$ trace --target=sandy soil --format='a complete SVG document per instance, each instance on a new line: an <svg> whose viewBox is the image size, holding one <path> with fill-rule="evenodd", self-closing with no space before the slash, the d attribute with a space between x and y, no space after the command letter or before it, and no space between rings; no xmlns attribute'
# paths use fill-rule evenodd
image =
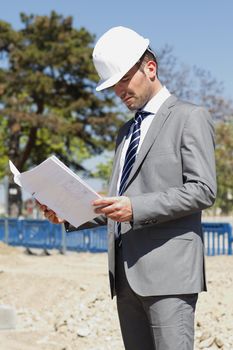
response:
<svg viewBox="0 0 233 350"><path fill-rule="evenodd" d="M48 256L42 256L40 251L36 251L38 255L28 255L23 248L13 248L0 243L0 304L9 305L15 308L17 315L17 327L13 330L0 330L0 350L123 350L116 310L115 302L110 299L108 283L107 262L107 254L72 253L68 252L65 256L55 252ZM206 258L209 291L200 295L197 309L195 349L215 349L233 350L233 256L217 256Z"/></svg>

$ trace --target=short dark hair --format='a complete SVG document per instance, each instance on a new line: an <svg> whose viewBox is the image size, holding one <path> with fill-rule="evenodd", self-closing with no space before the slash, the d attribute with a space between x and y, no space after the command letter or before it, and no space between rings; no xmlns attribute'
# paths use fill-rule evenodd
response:
<svg viewBox="0 0 233 350"><path fill-rule="evenodd" d="M143 70L145 63L146 63L150 61L154 61L156 64L157 69L156 70L156 75L158 79L158 63L156 55L153 50L149 47L147 49L141 57L138 63L139 65L139 69Z"/></svg>

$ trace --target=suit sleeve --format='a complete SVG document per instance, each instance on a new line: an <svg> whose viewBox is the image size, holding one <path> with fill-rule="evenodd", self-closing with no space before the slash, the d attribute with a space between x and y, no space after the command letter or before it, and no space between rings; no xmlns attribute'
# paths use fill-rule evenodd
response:
<svg viewBox="0 0 233 350"><path fill-rule="evenodd" d="M144 227L149 224L153 225L177 219L200 211L213 205L216 195L216 180L215 167L214 144L214 128L210 115L206 109L199 107L194 107L184 125L181 140L181 158L182 166L183 186L179 187L168 187L166 191L161 192L147 193L130 198L131 200L133 212L133 228L136 229Z"/></svg>

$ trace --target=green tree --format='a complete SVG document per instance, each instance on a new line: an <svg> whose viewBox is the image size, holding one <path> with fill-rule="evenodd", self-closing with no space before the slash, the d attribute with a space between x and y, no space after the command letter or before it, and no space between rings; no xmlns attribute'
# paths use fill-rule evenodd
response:
<svg viewBox="0 0 233 350"><path fill-rule="evenodd" d="M48 155L55 154L67 164L77 169L82 169L82 159L101 153L105 148L111 150L114 144L114 140L120 119L114 109L114 100L108 93L97 95L95 91L95 86L98 79L92 63L92 50L95 37L84 28L77 30L73 26L71 17L64 18L53 11L49 16L39 16L20 14L23 28L17 31L12 28L10 24L0 21L0 140L0 177L6 173L8 157L12 160L21 171L46 159Z"/></svg>
<svg viewBox="0 0 233 350"><path fill-rule="evenodd" d="M103 192L107 193L109 181L111 176L113 164L113 155L109 154L105 162L101 162L97 165L96 170L93 171L92 174L93 177L101 179L103 183Z"/></svg>
<svg viewBox="0 0 233 350"><path fill-rule="evenodd" d="M217 174L218 194L214 208L221 208L223 214L228 214L233 213L233 123L225 123L221 122L216 125L216 170Z"/></svg>
<svg viewBox="0 0 233 350"><path fill-rule="evenodd" d="M169 46L165 45L160 51L158 55L159 59L159 76L163 84L167 86L171 92L181 99L204 106L209 110L215 121L229 121L232 117L233 105L232 100L226 99L224 96L224 84L216 80L209 71L200 68L196 66L188 66L181 63L173 53L173 49Z"/></svg>

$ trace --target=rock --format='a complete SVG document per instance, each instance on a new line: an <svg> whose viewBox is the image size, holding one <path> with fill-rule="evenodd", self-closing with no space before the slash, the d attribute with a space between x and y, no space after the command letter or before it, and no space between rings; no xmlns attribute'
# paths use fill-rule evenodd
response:
<svg viewBox="0 0 233 350"><path fill-rule="evenodd" d="M90 329L88 327L82 326L84 327L79 327L77 331L77 335L80 337L87 337L90 333Z"/></svg>
<svg viewBox="0 0 233 350"><path fill-rule="evenodd" d="M213 337L209 337L209 338L204 340L200 342L199 347L201 349L210 348L211 346L214 342L215 338Z"/></svg>
<svg viewBox="0 0 233 350"><path fill-rule="evenodd" d="M80 285L80 288L79 286L80 291L86 291L87 290L87 286L85 285Z"/></svg>
<svg viewBox="0 0 233 350"><path fill-rule="evenodd" d="M199 339L201 338L203 332L200 330L196 330L195 335L196 338Z"/></svg>
<svg viewBox="0 0 233 350"><path fill-rule="evenodd" d="M7 329L15 329L16 327L16 313L14 309L11 306L7 305L0 305L0 330Z"/></svg>
<svg viewBox="0 0 233 350"><path fill-rule="evenodd" d="M62 331L63 333L64 329L68 328L67 327L67 320L65 319L60 319L56 321L54 325L55 332L56 331L60 331L58 332Z"/></svg>
<svg viewBox="0 0 233 350"><path fill-rule="evenodd" d="M218 348L222 348L224 344L223 340L221 338L217 337L215 338L215 342L218 347Z"/></svg>
<svg viewBox="0 0 233 350"><path fill-rule="evenodd" d="M202 342L202 341L210 338L211 337L211 333L210 332L205 330L206 331L203 331L200 337L200 342Z"/></svg>
<svg viewBox="0 0 233 350"><path fill-rule="evenodd" d="M219 350L219 349L215 343L213 343L213 345L207 348L201 349L204 350Z"/></svg>

